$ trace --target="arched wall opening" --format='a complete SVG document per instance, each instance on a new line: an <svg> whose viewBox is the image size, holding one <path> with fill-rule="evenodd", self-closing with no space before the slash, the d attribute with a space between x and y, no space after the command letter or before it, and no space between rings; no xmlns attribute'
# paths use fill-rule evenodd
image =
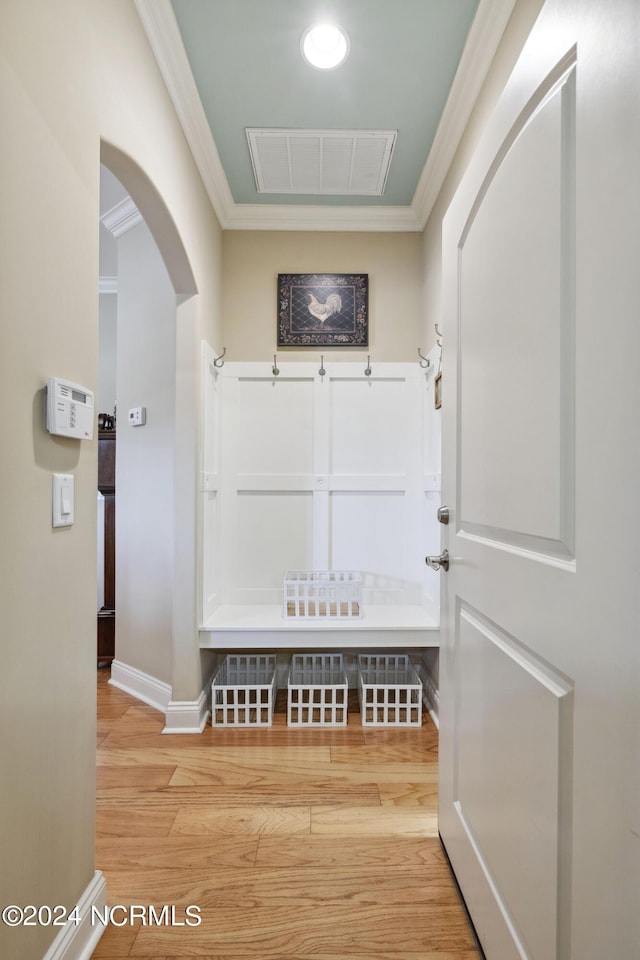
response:
<svg viewBox="0 0 640 960"><path fill-rule="evenodd" d="M199 726L199 699L203 687L197 638L197 536L198 388L197 351L198 335L196 285L189 258L174 221L160 193L140 166L119 148L102 141L100 162L116 177L137 208L143 220L118 239L118 421L116 559L116 583L120 583L112 682L172 716L178 728ZM127 422L130 405L147 407L147 423L135 430ZM183 708L176 719L175 703L190 704L186 721Z"/></svg>
<svg viewBox="0 0 640 960"><path fill-rule="evenodd" d="M100 149L100 162L116 176L134 202L148 227L160 252L173 286L177 298L182 301L198 292L190 262L175 223L162 197L148 176L131 157L115 146L103 140Z"/></svg>

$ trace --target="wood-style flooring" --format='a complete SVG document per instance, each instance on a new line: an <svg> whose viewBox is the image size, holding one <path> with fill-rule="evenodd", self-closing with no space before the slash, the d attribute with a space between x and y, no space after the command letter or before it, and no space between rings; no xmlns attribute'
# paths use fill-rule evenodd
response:
<svg viewBox="0 0 640 960"><path fill-rule="evenodd" d="M175 906L174 920L184 923L186 906L200 907L200 926L143 924L141 919L119 926L110 923L92 957L102 960L127 958L162 960L421 960L479 960L473 938L437 836L437 732L427 713L422 728L362 728L355 695L351 697L348 727L331 729L286 727L286 692L279 694L273 727L261 729L207 728L203 735L162 735L163 715L109 685L109 669L98 670L97 831L96 867L105 873L109 905L154 905L159 916L164 905Z"/></svg>

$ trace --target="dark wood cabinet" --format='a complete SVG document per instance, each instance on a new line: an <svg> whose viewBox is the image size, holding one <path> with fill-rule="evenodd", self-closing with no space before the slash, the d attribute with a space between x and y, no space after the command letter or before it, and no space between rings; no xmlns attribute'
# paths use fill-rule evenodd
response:
<svg viewBox="0 0 640 960"><path fill-rule="evenodd" d="M115 657L115 631L116 609L115 574L115 521L116 499L116 430L102 430L98 436L98 488L104 498L104 605L98 613L97 634L97 663L110 663Z"/></svg>

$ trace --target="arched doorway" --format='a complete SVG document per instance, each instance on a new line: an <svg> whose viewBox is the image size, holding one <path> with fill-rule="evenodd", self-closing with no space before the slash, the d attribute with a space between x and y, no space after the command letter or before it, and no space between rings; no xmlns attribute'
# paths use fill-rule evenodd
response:
<svg viewBox="0 0 640 960"><path fill-rule="evenodd" d="M197 642L197 477L198 447L197 290L191 266L176 225L157 189L138 164L115 146L101 142L101 163L121 184L140 215L131 232L117 242L124 260L117 268L127 276L127 322L139 322L138 356L128 356L127 366L137 372L135 389L123 389L119 377L118 418L118 474L126 485L122 493L129 517L134 517L136 529L116 539L116 561L128 544L139 552L136 563L120 562L122 570L128 567L129 619L125 626L127 641L120 650L116 639L117 684L164 711L173 704L174 728L198 727L198 703L201 691L200 658ZM151 416L144 430L132 431L127 423L129 405L148 406ZM160 616L165 634L163 650L153 648L153 615ZM149 326L163 316L162 329ZM154 595L164 607L154 611ZM144 555L151 558L145 568ZM161 486L165 497L157 496Z"/></svg>

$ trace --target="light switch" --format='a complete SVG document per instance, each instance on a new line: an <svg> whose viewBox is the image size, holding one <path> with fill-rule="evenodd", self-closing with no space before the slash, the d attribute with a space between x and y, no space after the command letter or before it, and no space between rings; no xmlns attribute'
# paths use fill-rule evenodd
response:
<svg viewBox="0 0 640 960"><path fill-rule="evenodd" d="M54 474L52 478L52 523L53 527L68 526L72 525L74 521L74 476L65 474Z"/></svg>

